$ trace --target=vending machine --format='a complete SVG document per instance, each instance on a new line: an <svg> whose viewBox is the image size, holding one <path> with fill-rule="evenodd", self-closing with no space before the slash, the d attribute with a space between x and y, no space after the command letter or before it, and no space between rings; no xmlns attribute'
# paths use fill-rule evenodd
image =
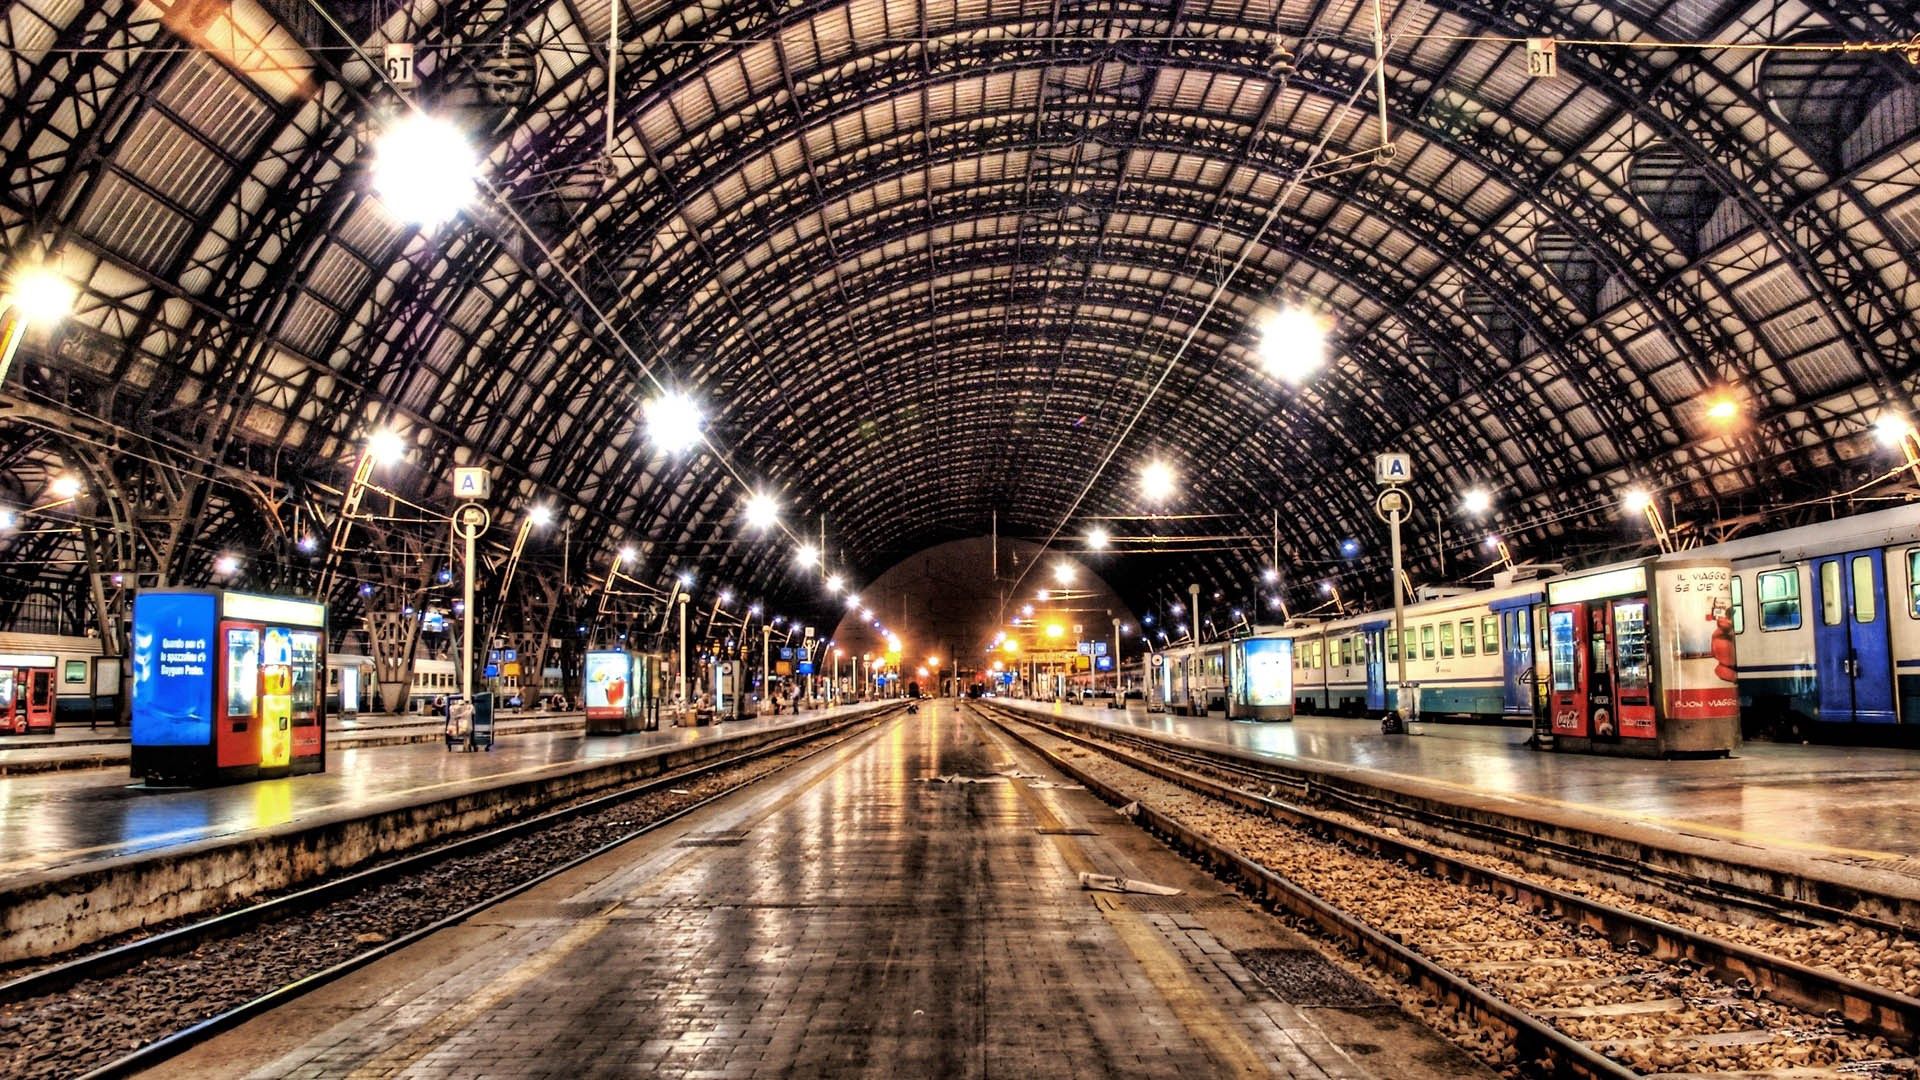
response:
<svg viewBox="0 0 1920 1080"><path fill-rule="evenodd" d="M144 590L135 597L130 656L133 670L131 766L134 776L200 782L325 771L325 697L319 690L325 665L325 607L312 601L223 590Z"/></svg>

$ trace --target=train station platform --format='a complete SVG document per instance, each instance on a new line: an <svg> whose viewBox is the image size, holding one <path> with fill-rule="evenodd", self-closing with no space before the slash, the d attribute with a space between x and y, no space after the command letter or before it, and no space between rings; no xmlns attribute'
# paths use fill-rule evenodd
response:
<svg viewBox="0 0 1920 1080"><path fill-rule="evenodd" d="M147 1074L162 1077L474 1076L925 1077L1111 1077L1488 1078L1488 1072L1308 948L1299 937L1164 847L950 700L931 703L735 797L713 804L234 1029ZM1086 891L1081 872L1121 875L1182 889L1177 897Z"/></svg>
<svg viewBox="0 0 1920 1080"><path fill-rule="evenodd" d="M583 764L602 763L767 727L790 725L835 712L823 709L797 717L752 719L696 728L675 728L618 736L585 736L576 713L572 731L543 731L500 740L490 752L449 752L434 725L434 740L331 750L326 773L201 788L149 788L123 774L101 770L40 776L0 777L0 887L10 878L216 840L234 840L272 829L554 774ZM369 731L405 729L405 723L369 725Z"/></svg>
<svg viewBox="0 0 1920 1080"><path fill-rule="evenodd" d="M1323 778L1377 790L1414 804L1437 803L1464 810L1483 820L1514 820L1595 842L1601 836L1631 846L1773 875L1773 886L1818 893L1824 886L1897 899L1920 911L1920 751L1748 742L1730 759L1665 761L1537 751L1524 746L1530 732L1523 728L1431 722L1419 724L1407 735L1382 735L1378 720L1312 716L1270 723L1183 717L1148 711L1136 703L1125 709L996 698L992 702L1042 717L1055 716L1178 741L1223 747Z"/></svg>
<svg viewBox="0 0 1920 1080"><path fill-rule="evenodd" d="M130 732L125 726L103 725L90 727L73 725L45 734L0 736L0 777L93 768L127 767L130 759ZM329 747L340 750L414 742L433 742L442 738L442 722L436 717L418 714L358 714L328 721ZM585 715L578 711L549 712L517 711L500 714L495 731L501 736L547 731L583 731Z"/></svg>

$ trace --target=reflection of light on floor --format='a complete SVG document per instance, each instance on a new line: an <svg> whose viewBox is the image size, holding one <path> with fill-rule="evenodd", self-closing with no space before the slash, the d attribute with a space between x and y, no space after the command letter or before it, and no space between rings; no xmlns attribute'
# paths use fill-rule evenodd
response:
<svg viewBox="0 0 1920 1080"><path fill-rule="evenodd" d="M293 818L293 781L286 779L260 781L254 785L254 819L251 825L255 828L265 828L287 822Z"/></svg>

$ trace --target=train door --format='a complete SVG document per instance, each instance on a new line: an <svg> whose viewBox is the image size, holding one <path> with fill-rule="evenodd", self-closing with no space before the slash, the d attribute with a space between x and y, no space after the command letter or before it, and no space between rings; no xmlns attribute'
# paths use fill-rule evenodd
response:
<svg viewBox="0 0 1920 1080"><path fill-rule="evenodd" d="M1366 676L1366 707L1371 713L1387 709L1386 694L1386 675L1385 630L1381 626L1365 630Z"/></svg>
<svg viewBox="0 0 1920 1080"><path fill-rule="evenodd" d="M1556 736L1586 737L1588 732L1587 660L1586 656L1588 627L1585 605L1576 603L1550 609L1547 622L1550 676L1549 681L1551 728Z"/></svg>
<svg viewBox="0 0 1920 1080"><path fill-rule="evenodd" d="M18 729L23 732L38 730L53 731L55 720L56 695L54 683L55 671L45 668L29 668L25 673L23 698Z"/></svg>
<svg viewBox="0 0 1920 1080"><path fill-rule="evenodd" d="M1813 606L1816 613L1814 632L1820 720L1827 722L1891 723L1895 720L1883 553L1877 549L1816 558L1813 564Z"/></svg>
<svg viewBox="0 0 1920 1080"><path fill-rule="evenodd" d="M1535 712L1534 688L1536 684L1535 661L1533 647L1533 605L1521 605L1498 612L1499 633L1502 641L1503 713L1509 717L1533 716Z"/></svg>

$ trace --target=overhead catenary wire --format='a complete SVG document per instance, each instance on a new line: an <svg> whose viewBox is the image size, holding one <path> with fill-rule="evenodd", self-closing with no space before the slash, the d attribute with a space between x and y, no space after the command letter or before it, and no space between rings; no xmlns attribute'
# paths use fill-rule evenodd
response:
<svg viewBox="0 0 1920 1080"><path fill-rule="evenodd" d="M1013 591L1018 592L1027 575L1071 523L1079 509L1138 426L1150 406L1180 364L1208 318L1212 316L1233 283L1314 166L1322 159L1330 142L1375 76L1374 67L1382 62L1387 48L1383 43L1377 60L1372 61L1338 110L1323 123L1323 131L1299 166L1293 171L1258 226L1226 273L1217 280L1207 301L1122 428L1112 441L1036 554L1014 580ZM1005 622L1004 600L995 622Z"/></svg>

